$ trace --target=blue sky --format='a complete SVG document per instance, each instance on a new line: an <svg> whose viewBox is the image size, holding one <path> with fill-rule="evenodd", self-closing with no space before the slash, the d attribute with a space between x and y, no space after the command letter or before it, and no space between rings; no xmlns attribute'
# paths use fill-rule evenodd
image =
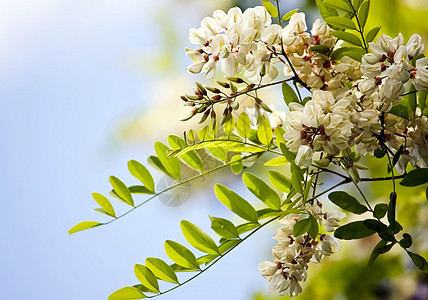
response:
<svg viewBox="0 0 428 300"><path fill-rule="evenodd" d="M143 262L148 255L166 258L163 249L164 240L173 239L183 242L179 227L179 220L187 219L204 228L209 228L208 214L219 216L230 216L229 212L215 201L212 191L202 194L192 191L191 199L179 208L170 208L156 201L112 225L70 236L66 233L75 223L85 220L107 220L102 216L90 211L97 206L90 196L92 192L106 193L110 188L107 177L113 174L125 180L132 180L126 169L126 162L131 159L145 161L152 148L150 140L125 147L116 144L113 136L126 118L135 112L145 110L154 79L132 69L127 62L129 57L154 50L159 42L151 1L133 0L120 1L56 0L25 1L5 0L0 2L0 102L3 106L0 121L0 136L2 141L0 149L0 186L2 191L0 227L0 287L3 299L106 299L111 292L124 286L137 283L133 273L133 264ZM255 237L195 281L162 299L217 299L221 297L231 299L248 299L252 293L267 288L257 270L258 261L270 258L269 249L274 243L271 237L273 231L265 230L268 234ZM181 15L177 20L186 31L194 20ZM188 41L181 41L179 47L184 48ZM156 5L168 4L166 0L160 0ZM267 244L265 249L259 246L261 240ZM119 204L117 209L126 209Z"/></svg>

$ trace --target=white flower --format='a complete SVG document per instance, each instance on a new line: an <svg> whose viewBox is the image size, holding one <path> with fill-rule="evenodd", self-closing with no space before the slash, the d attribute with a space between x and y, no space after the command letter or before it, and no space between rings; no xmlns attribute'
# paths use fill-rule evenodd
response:
<svg viewBox="0 0 428 300"><path fill-rule="evenodd" d="M300 166L305 167L310 167L312 163L313 149L305 145L301 145L298 150L295 160L295 163Z"/></svg>
<svg viewBox="0 0 428 300"><path fill-rule="evenodd" d="M376 79L368 78L363 80L358 83L358 88L362 94L366 95L370 95L374 93L377 89Z"/></svg>
<svg viewBox="0 0 428 300"><path fill-rule="evenodd" d="M416 57L425 52L426 48L425 44L422 43L422 38L421 36L417 34L413 34L406 45L409 59L414 59L412 58Z"/></svg>
<svg viewBox="0 0 428 300"><path fill-rule="evenodd" d="M286 119L286 113L283 111L278 111L273 104L269 104L271 105L267 106L271 109L272 113L267 112L267 117L268 115L269 122L272 128L273 129L274 129L279 126L280 127L281 127Z"/></svg>
<svg viewBox="0 0 428 300"><path fill-rule="evenodd" d="M423 58L416 61L416 73L413 79L413 82L415 86L418 91L427 90L428 88L428 58Z"/></svg>
<svg viewBox="0 0 428 300"><path fill-rule="evenodd" d="M265 261L260 263L259 262L258 268L261 272L262 276L263 276L268 280L272 279L270 277L274 275L278 270L278 264L275 263L270 261Z"/></svg>
<svg viewBox="0 0 428 300"><path fill-rule="evenodd" d="M404 66L406 65L400 64L395 64L397 65L393 65L387 69L386 73L388 77L388 78L400 81L403 83L407 82L410 78L410 76L409 69Z"/></svg>
<svg viewBox="0 0 428 300"><path fill-rule="evenodd" d="M333 232L335 229L335 227L339 227L340 226L339 223L340 220L346 217L346 214L340 211L336 210L333 210L328 212L324 214L325 224L325 230L329 232Z"/></svg>
<svg viewBox="0 0 428 300"><path fill-rule="evenodd" d="M305 14L303 13L296 13L290 18L289 23L285 28L286 32L293 33L301 33L307 30L307 27L305 19Z"/></svg>

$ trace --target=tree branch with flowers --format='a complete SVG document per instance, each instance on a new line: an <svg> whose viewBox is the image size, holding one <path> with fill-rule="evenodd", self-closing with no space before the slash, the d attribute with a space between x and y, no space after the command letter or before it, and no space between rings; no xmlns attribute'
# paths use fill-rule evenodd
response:
<svg viewBox="0 0 428 300"><path fill-rule="evenodd" d="M219 78L211 87L197 82L192 92L180 97L191 112L182 121L200 116L201 128L185 132L183 137L172 135L168 137L168 146L160 142L155 143L156 156L149 156L148 164L179 183L162 191L156 189L152 175L144 165L133 160L128 163L129 172L142 184L128 186L114 176L109 178L113 188L109 196L132 207L118 216L107 197L97 193L92 195L100 207L96 211L114 218L104 223L89 221L77 224L70 233L108 224L125 216L161 194L224 168L242 176L243 184L265 206L258 210L248 201L224 185L216 184L214 190L218 200L244 221L239 226L224 218L211 217L211 227L218 237L218 242L191 222L184 220L180 224L184 236L190 245L206 254L198 257L187 247L171 240L165 241L165 251L171 262L151 257L142 264L135 265L134 271L139 283L114 292L108 299L132 299L153 298L171 292L202 274L263 227L274 222L279 225L274 237L277 243L272 252L272 258L257 265L272 292L294 296L300 294L311 263L321 263L323 258L341 249L340 240L355 240L378 234L379 241L368 260L369 265L394 247L401 247L421 271L428 272L428 264L424 258L411 250L412 238L397 220L398 184L405 187L424 186L428 181L428 58L424 58L425 46L417 33L406 42L401 34L394 38L385 35L377 36L382 27L366 28L371 0L316 0L322 19L315 20L309 33L304 13L293 10L281 16L280 1L262 0L263 5L242 11L235 7L226 12L218 10L202 20L201 27L190 29L189 38L197 49L186 49L186 54L193 62L187 69L192 74L204 73L208 79ZM389 203L371 204L359 183L390 181ZM281 86L285 107L280 111L259 97L259 90ZM385 167L385 177L361 177L360 172L368 168L360 159L374 157L382 161ZM251 172L243 172L263 156L273 156L262 170L269 175L269 183ZM204 151L221 163L216 168L208 168L201 157ZM320 198L323 194L340 209L326 211ZM181 168L190 168L197 172L196 176L185 178ZM340 225L348 213L360 216L357 220ZM341 189L346 185L352 185L358 194L354 196ZM181 282L178 277L180 271L195 274ZM145 200L138 204L134 203L134 196L146 194ZM174 284L169 288L160 288L159 280ZM243 108L242 97L251 99L251 105ZM271 166L281 166L282 171L272 170Z"/></svg>

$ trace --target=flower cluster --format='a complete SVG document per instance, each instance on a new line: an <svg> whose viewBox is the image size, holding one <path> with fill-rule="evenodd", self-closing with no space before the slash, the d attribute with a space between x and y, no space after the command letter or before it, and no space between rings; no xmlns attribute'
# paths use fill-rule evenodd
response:
<svg viewBox="0 0 428 300"><path fill-rule="evenodd" d="M270 292L278 291L280 295L284 295L288 292L290 296L295 296L302 292L301 283L305 281L307 276L308 263L311 261L319 263L324 256L330 256L336 250L340 250L341 246L339 242L333 235L321 234L319 239L312 239L309 235L293 236L293 228L300 218L295 215L289 215L279 221L284 225L276 231L274 239L278 242L272 251L274 257L274 261L265 261L260 263L258 267L268 283ZM325 220L325 229L328 231L333 231L335 227L339 226L337 222L346 216L344 213L337 211L323 213L321 203L316 204L308 207L308 211L321 225Z"/></svg>
<svg viewBox="0 0 428 300"><path fill-rule="evenodd" d="M318 18L314 23L310 33L306 32L307 28L304 13L296 13L290 20L289 24L284 28L284 49L293 66L285 65L284 72L286 76L293 75L293 69L298 72L299 77L309 88L327 90L342 94L348 90L343 86L343 82L356 80L360 78L361 74L359 70L358 62L348 57L344 57L339 63L335 62L328 54L336 47L335 40L331 33L332 29ZM321 48L315 49L321 46Z"/></svg>
<svg viewBox="0 0 428 300"><path fill-rule="evenodd" d="M358 83L358 88L363 95L370 96L381 111L389 111L392 105L399 102L402 95L406 92L405 85L411 78L417 90L424 90L428 89L428 73L427 71L428 63L427 59L421 59L417 61L416 67L411 66L410 61L425 52L425 46L422 42L422 38L416 34L412 36L406 45L404 45L404 39L401 34L394 39L386 35L380 36L375 43L370 43L369 45L371 52L363 56L361 67L361 71L364 75L365 79Z"/></svg>
<svg viewBox="0 0 428 300"><path fill-rule="evenodd" d="M190 29L189 38L191 43L201 46L196 50L188 50L186 54L195 62L187 68L190 73L199 73L203 71L210 78L214 77L216 69L217 62L221 62L222 72L228 76L232 76L246 70L246 76L250 78L256 78L265 77L264 81L270 81L277 77L278 71L271 60L272 58L272 47L280 44L283 30L280 25L272 24L271 17L264 7L261 6L253 8L249 8L243 12L237 7L231 9L226 13L220 10L215 11L211 17L207 17L202 20L200 29Z"/></svg>

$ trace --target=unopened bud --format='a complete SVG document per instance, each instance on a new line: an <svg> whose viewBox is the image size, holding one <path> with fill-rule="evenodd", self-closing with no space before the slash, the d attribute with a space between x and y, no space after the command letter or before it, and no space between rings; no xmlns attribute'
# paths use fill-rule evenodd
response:
<svg viewBox="0 0 428 300"><path fill-rule="evenodd" d="M211 92L217 94L222 92L217 88L209 87L205 87L207 90Z"/></svg>
<svg viewBox="0 0 428 300"><path fill-rule="evenodd" d="M227 77L226 76L227 80L237 83L242 83L245 81L241 78L235 77Z"/></svg>
<svg viewBox="0 0 428 300"><path fill-rule="evenodd" d="M215 101L219 101L221 98L221 96L219 95L215 95L210 98Z"/></svg>
<svg viewBox="0 0 428 300"><path fill-rule="evenodd" d="M263 64L261 69L260 72L260 76L263 77L266 75L266 66L267 65Z"/></svg>
<svg viewBox="0 0 428 300"><path fill-rule="evenodd" d="M205 111L203 115L199 121L199 123L203 123L208 117L210 113L210 110L209 109Z"/></svg>
<svg viewBox="0 0 428 300"><path fill-rule="evenodd" d="M262 108L266 111L270 113L272 113L272 110L267 106L269 105L267 105L263 102L260 103L260 104Z"/></svg>
<svg viewBox="0 0 428 300"><path fill-rule="evenodd" d="M197 109L193 109L190 114L189 114L180 120L181 121L187 121L191 119L197 112Z"/></svg>
<svg viewBox="0 0 428 300"><path fill-rule="evenodd" d="M230 86L231 92L234 94L238 93L237 92L237 87L233 84L231 82Z"/></svg>
<svg viewBox="0 0 428 300"><path fill-rule="evenodd" d="M201 98L201 96L197 95L189 95L187 94L184 96L191 100L200 100Z"/></svg>
<svg viewBox="0 0 428 300"><path fill-rule="evenodd" d="M356 167L358 169L364 170L368 170L368 167L362 164L355 162L354 161L353 166Z"/></svg>
<svg viewBox="0 0 428 300"><path fill-rule="evenodd" d="M237 110L239 107L239 102L235 101L230 104L233 109L233 110Z"/></svg>
<svg viewBox="0 0 428 300"><path fill-rule="evenodd" d="M230 84L226 82L219 81L215 81L218 82L216 83L225 88L230 88Z"/></svg>
<svg viewBox="0 0 428 300"><path fill-rule="evenodd" d="M201 83L197 82L196 81L196 86L199 91L202 95L207 95L207 91L203 86Z"/></svg>
<svg viewBox="0 0 428 300"><path fill-rule="evenodd" d="M251 83L247 85L247 88L250 90L254 88L255 86L255 84L253 83Z"/></svg>
<svg viewBox="0 0 428 300"><path fill-rule="evenodd" d="M183 95L179 97L181 98L181 99L186 102L188 101L188 97L187 99L186 96Z"/></svg>

